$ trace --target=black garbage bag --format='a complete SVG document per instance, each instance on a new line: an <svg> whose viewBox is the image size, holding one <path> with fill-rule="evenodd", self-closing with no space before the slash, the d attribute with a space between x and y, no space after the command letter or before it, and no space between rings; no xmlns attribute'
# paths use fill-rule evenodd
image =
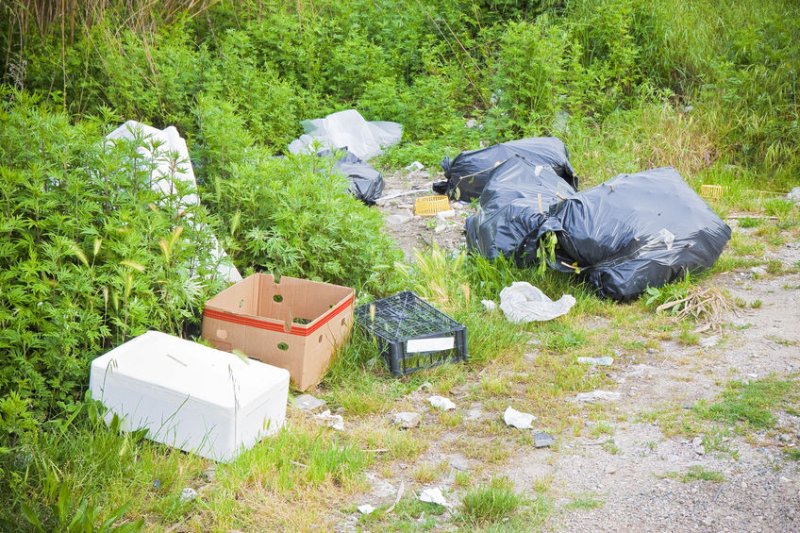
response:
<svg viewBox="0 0 800 533"><path fill-rule="evenodd" d="M540 228L547 218L547 214L552 205L576 193L575 189L554 172L550 166L535 165L521 157L515 155L491 170L489 179L481 195L478 212L466 220L466 232L468 248L490 259L494 259L502 255L508 258L514 258L518 264L528 266L535 263Z"/></svg>
<svg viewBox="0 0 800 533"><path fill-rule="evenodd" d="M453 200L469 201L479 197L489 179L492 169L513 156L520 156L535 165L551 166L554 172L576 190L578 181L574 171L569 161L567 149L561 140L553 137L542 137L540 138L529 138L502 143L485 148L461 153L452 160L447 157L442 161L441 166L448 181L433 185L436 193L448 195Z"/></svg>
<svg viewBox="0 0 800 533"><path fill-rule="evenodd" d="M329 149L318 151L317 156L322 157L335 157L334 170L338 171L350 180L350 191L354 196L368 205L373 205L383 192L385 184L381 173L352 153L347 150L338 150L334 153Z"/></svg>
<svg viewBox="0 0 800 533"><path fill-rule="evenodd" d="M602 296L621 301L637 298L649 287L660 287L688 272L695 273L711 267L720 255L731 236L731 230L685 182L675 169L668 167L631 174L624 174L554 205L549 218L539 232L554 231L559 242L555 266L558 270L582 272Z"/></svg>

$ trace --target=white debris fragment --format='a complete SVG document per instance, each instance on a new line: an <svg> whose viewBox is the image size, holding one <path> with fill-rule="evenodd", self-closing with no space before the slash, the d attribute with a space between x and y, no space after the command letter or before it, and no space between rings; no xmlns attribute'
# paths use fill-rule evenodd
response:
<svg viewBox="0 0 800 533"><path fill-rule="evenodd" d="M520 412L509 406L504 413L503 418L507 425L520 429L532 429L532 422L536 420L536 417L532 414Z"/></svg>
<svg viewBox="0 0 800 533"><path fill-rule="evenodd" d="M326 405L326 401L315 397L309 394L302 394L294 399L294 403L298 409L306 411L314 411Z"/></svg>
<svg viewBox="0 0 800 533"><path fill-rule="evenodd" d="M340 415L332 415L329 409L325 411L314 416L315 419L336 430L341 431L344 429L343 421L343 417Z"/></svg>
<svg viewBox="0 0 800 533"><path fill-rule="evenodd" d="M180 497L180 502L187 502L196 499L198 495L197 491L195 489L187 487L182 490Z"/></svg>
<svg viewBox="0 0 800 533"><path fill-rule="evenodd" d="M319 146L334 149L340 149L345 148L358 157L365 161L382 153L383 149L399 142L402 136L402 126L398 123L377 121L367 122L359 112L353 109L349 109L331 114L322 119L304 120L301 124L306 132L288 146L290 153L316 153Z"/></svg>
<svg viewBox="0 0 800 533"><path fill-rule="evenodd" d="M429 403L434 407L446 411L455 410L456 406L451 400L445 397L439 396L431 396L429 399Z"/></svg>
<svg viewBox="0 0 800 533"><path fill-rule="evenodd" d="M493 312L497 310L497 306L495 302L491 300L481 300L481 303L486 311L491 312Z"/></svg>
<svg viewBox="0 0 800 533"><path fill-rule="evenodd" d="M609 356L603 356L601 357L578 357L577 361L580 363L593 365L600 366L612 366L614 359Z"/></svg>
<svg viewBox="0 0 800 533"><path fill-rule="evenodd" d="M393 417L393 423L403 429L407 429L414 428L420 425L421 418L419 414L414 412L398 412Z"/></svg>
<svg viewBox="0 0 800 533"><path fill-rule="evenodd" d="M426 167L422 163L418 161L415 161L405 167L405 170L412 171L419 171L424 169Z"/></svg>
<svg viewBox="0 0 800 533"><path fill-rule="evenodd" d="M375 511L375 507L369 504L365 504L358 506L358 508L357 508L360 513L364 515L368 515Z"/></svg>
<svg viewBox="0 0 800 533"><path fill-rule="evenodd" d="M436 213L436 216L439 220L444 221L449 218L452 218L456 214L455 210L451 209L450 210L442 211Z"/></svg>
<svg viewBox="0 0 800 533"><path fill-rule="evenodd" d="M575 398L576 401L586 402L605 401L615 401L620 399L621 395L617 392L598 390L589 392L579 393Z"/></svg>
<svg viewBox="0 0 800 533"><path fill-rule="evenodd" d="M511 286L503 289L500 294L500 308L510 322L517 324L535 321L547 321L566 314L576 302L575 298L570 295L564 295L558 300L554 302L539 289L526 282L513 282Z"/></svg>
<svg viewBox="0 0 800 533"><path fill-rule="evenodd" d="M419 496L419 500L423 502L429 503L433 503L447 507L450 507L447 501L442 493L440 488L435 487L433 488L429 488L422 491Z"/></svg>

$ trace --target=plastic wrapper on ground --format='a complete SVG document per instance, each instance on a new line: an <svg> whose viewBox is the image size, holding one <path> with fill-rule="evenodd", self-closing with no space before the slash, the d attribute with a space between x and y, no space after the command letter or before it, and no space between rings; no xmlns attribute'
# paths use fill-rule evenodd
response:
<svg viewBox="0 0 800 533"><path fill-rule="evenodd" d="M558 240L558 251L554 267L561 271L581 272L602 296L621 301L637 298L649 287L659 287L689 272L699 272L712 266L731 237L731 230L686 183L674 168L666 167L633 174L624 174L554 205L549 218L540 231L554 231Z"/></svg>
<svg viewBox="0 0 800 533"><path fill-rule="evenodd" d="M383 149L399 142L402 137L402 127L399 123L379 121L368 122L355 110L351 109L331 114L324 118L303 121L304 134L290 144L288 148L291 153L315 153L320 149L345 149L356 155L360 159L365 161L382 153Z"/></svg>
<svg viewBox="0 0 800 533"><path fill-rule="evenodd" d="M385 183L382 174L348 150L331 151L326 149L316 153L320 157L335 157L334 170L344 175L350 183L350 191L354 196L368 205L373 205L383 192Z"/></svg>
<svg viewBox="0 0 800 533"><path fill-rule="evenodd" d="M577 188L577 178L569 160L567 149L561 140L553 137L542 137L540 138L529 138L502 143L485 148L461 153L452 160L447 157L440 163L448 182L437 185L436 192L445 193L452 199L466 201L479 197L491 177L492 169L514 156L520 156L534 165L549 166L560 177L573 188Z"/></svg>
<svg viewBox="0 0 800 533"><path fill-rule="evenodd" d="M153 164L151 175L151 188L165 197L176 196L178 207L181 212L190 206L200 205L200 201L197 192L197 185L186 142L173 125L162 130L131 120L126 122L106 136L107 141L112 143L118 140L142 142L136 151L146 160ZM239 282L243 278L230 258L213 234L209 234L212 258L217 265L217 271L221 279L231 283ZM206 227L201 224L196 224L196 230L205 231ZM176 181L189 186L187 187L176 187ZM173 162L177 154L177 165L173 166ZM185 190L184 194L177 195L179 190ZM190 264L193 271L198 267ZM195 224L189 216L190 223Z"/></svg>
<svg viewBox="0 0 800 533"><path fill-rule="evenodd" d="M491 170L489 181L481 194L478 212L466 221L467 247L490 259L502 256L515 259L520 265L530 265L535 262L540 227L545 221L552 205L574 194L575 189L558 176L551 168L532 164L518 156L513 156Z"/></svg>

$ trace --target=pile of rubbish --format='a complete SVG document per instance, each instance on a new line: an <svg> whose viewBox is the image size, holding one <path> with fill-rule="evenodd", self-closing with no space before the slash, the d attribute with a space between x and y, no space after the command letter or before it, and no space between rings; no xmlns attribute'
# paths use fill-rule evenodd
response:
<svg viewBox="0 0 800 533"><path fill-rule="evenodd" d="M731 236L731 230L688 185L674 168L668 167L617 176L600 185L581 192L576 192L577 180L562 142L552 138L515 141L460 154L451 162L448 157L441 163L448 181L436 185L452 197L479 198L478 213L465 221L468 249L491 259L501 256L514 259L520 266L531 266L545 259L551 268L584 276L600 295L620 301L636 299L649 287L660 287L688 272L699 272L713 265ZM542 244L545 235L555 236L556 244L548 251Z"/></svg>

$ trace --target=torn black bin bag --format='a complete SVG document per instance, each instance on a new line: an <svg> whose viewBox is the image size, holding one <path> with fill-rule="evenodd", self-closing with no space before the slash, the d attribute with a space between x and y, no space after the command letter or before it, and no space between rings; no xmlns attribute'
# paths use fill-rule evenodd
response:
<svg viewBox="0 0 800 533"><path fill-rule="evenodd" d="M354 196L368 205L373 205L381 195L384 189L384 181L382 175L370 165L359 158L354 154L346 150L337 150L334 154L328 149L317 152L318 157L337 157L333 168L343 174L350 182L350 191Z"/></svg>
<svg viewBox="0 0 800 533"><path fill-rule="evenodd" d="M448 156L440 164L448 181L435 184L433 189L440 194L446 194L453 200L469 201L479 197L489 179L492 169L515 155L524 158L534 165L550 166L556 174L574 188L577 188L577 178L568 158L567 150L562 140L552 137L543 137L539 138L529 138L502 143L478 150L462 152L451 161Z"/></svg>
<svg viewBox="0 0 800 533"><path fill-rule="evenodd" d="M551 215L541 231L555 231L558 242L556 269L573 272L576 265L602 296L621 301L637 298L649 287L660 287L688 272L697 272L711 267L720 255L731 236L731 230L685 182L675 169L668 167L631 174L620 175L598 186L580 193L554 206Z"/></svg>
<svg viewBox="0 0 800 533"><path fill-rule="evenodd" d="M516 154L491 170L490 177L480 197L480 204L476 215L468 218L466 222L466 232L468 248L490 259L495 259L501 255L513 259L520 265L530 266L535 262L540 227L547 217L548 211L552 205L576 193L575 189L561 178L548 166L534 165Z"/></svg>

